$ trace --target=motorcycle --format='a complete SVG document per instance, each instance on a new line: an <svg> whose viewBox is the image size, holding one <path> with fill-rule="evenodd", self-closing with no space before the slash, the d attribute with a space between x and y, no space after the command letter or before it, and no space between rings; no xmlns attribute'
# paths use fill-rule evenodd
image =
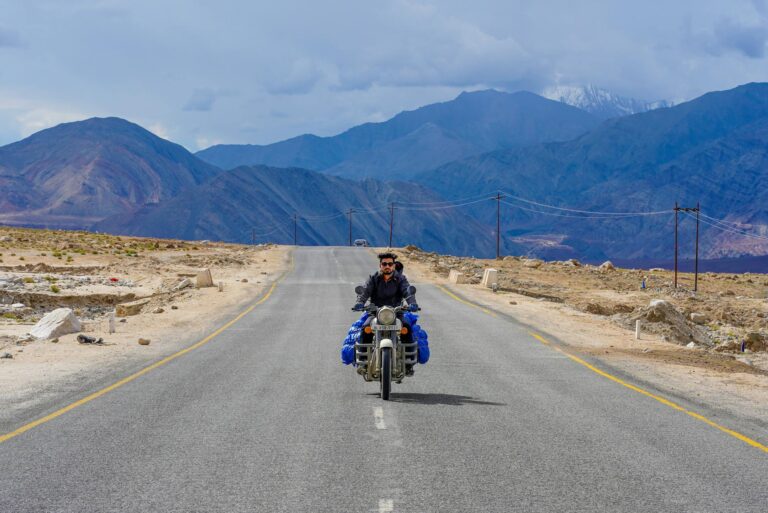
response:
<svg viewBox="0 0 768 513"><path fill-rule="evenodd" d="M380 395L383 400L389 400L392 382L399 383L408 375L407 368L411 368L417 363L418 351L416 340L411 343L401 341L400 336L406 334L408 328L403 326L402 322L398 317L399 313L407 311L407 307L400 306L396 307L385 306L381 307L370 304L363 309L374 317L371 323L364 328L365 333L374 333L373 343L362 343L362 337L354 346L357 371L366 381L380 381ZM411 297L416 293L415 287L411 286L408 291ZM354 291L359 295L365 290L359 285Z"/></svg>

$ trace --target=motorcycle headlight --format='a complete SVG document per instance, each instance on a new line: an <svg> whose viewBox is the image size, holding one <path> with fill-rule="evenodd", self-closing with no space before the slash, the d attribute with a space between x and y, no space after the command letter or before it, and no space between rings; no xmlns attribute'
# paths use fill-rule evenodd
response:
<svg viewBox="0 0 768 513"><path fill-rule="evenodd" d="M380 309L377 315L377 320L379 324L386 325L391 325L395 323L396 315L393 309L387 307Z"/></svg>

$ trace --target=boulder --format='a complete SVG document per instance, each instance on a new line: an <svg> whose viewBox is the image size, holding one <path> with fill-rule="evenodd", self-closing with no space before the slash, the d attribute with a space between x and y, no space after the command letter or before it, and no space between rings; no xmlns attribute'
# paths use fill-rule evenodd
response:
<svg viewBox="0 0 768 513"><path fill-rule="evenodd" d="M150 339L140 338L138 340L138 344L141 345L149 345L151 341Z"/></svg>
<svg viewBox="0 0 768 513"><path fill-rule="evenodd" d="M528 268L532 268L536 269L540 267L545 263L541 260L537 259L530 259L523 262L523 265Z"/></svg>
<svg viewBox="0 0 768 513"><path fill-rule="evenodd" d="M174 291L179 291L191 286L192 284L191 280L187 278L186 278L181 281L174 287Z"/></svg>
<svg viewBox="0 0 768 513"><path fill-rule="evenodd" d="M77 332L81 330L81 326L80 322L74 314L72 309L68 308L59 308L45 315L30 331L30 335L41 340L55 338L63 335Z"/></svg>
<svg viewBox="0 0 768 513"><path fill-rule="evenodd" d="M574 258L567 260L564 263L564 265L572 267L581 267L581 263L576 259L572 259Z"/></svg>
<svg viewBox="0 0 768 513"><path fill-rule="evenodd" d="M116 305L115 314L118 317L125 317L130 316L137 315L141 312L142 308L150 302L150 298L145 298L134 301L120 304Z"/></svg>
<svg viewBox="0 0 768 513"><path fill-rule="evenodd" d="M706 315L701 313L694 312L690 314L690 319L693 323L697 324L702 325L707 323L709 319Z"/></svg>
<svg viewBox="0 0 768 513"><path fill-rule="evenodd" d="M615 266L613 265L611 261L606 261L600 265L599 268L602 271L610 271L615 270Z"/></svg>
<svg viewBox="0 0 768 513"><path fill-rule="evenodd" d="M757 332L750 332L746 334L745 343L745 348L753 352L764 351L767 349L766 339L761 333Z"/></svg>
<svg viewBox="0 0 768 513"><path fill-rule="evenodd" d="M205 269L197 273L196 278L196 287L198 288L213 287L214 285L210 269Z"/></svg>

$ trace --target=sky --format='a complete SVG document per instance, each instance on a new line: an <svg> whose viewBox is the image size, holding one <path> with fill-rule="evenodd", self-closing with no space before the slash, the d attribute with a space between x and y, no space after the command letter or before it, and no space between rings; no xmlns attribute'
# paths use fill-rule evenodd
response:
<svg viewBox="0 0 768 513"><path fill-rule="evenodd" d="M728 89L747 82L768 81L768 0L647 0L643 2L620 0L473 0L354 0L350 1L156 0L0 0L0 146L57 124L97 116L120 116L194 151L219 143L267 144L302 134L334 135L360 123L386 120L401 111L456 97L461 91L493 88L506 91L527 90L537 92L550 85L593 85L636 99L684 101L713 90Z"/></svg>

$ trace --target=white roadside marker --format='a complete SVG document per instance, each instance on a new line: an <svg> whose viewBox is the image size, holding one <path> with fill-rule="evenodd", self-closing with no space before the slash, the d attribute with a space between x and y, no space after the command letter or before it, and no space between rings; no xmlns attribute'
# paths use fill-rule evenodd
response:
<svg viewBox="0 0 768 513"><path fill-rule="evenodd" d="M373 409L375 424L376 428L381 430L386 429L386 425L384 421L384 413L382 407L374 407Z"/></svg>
<svg viewBox="0 0 768 513"><path fill-rule="evenodd" d="M379 499L379 507L378 509L379 513L390 513L394 511L394 501L391 499Z"/></svg>

